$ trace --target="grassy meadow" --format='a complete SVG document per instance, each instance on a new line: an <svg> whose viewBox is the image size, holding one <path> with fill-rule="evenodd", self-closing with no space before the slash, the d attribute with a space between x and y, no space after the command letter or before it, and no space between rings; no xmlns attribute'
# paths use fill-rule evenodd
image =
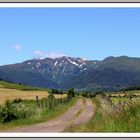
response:
<svg viewBox="0 0 140 140"><path fill-rule="evenodd" d="M41 98L45 98L48 97L49 93L47 93L51 90L41 88L37 88L25 85L21 85L12 83L4 82L5 81L0 81L0 104L6 103L4 102L7 100L12 100L18 98L31 100L35 100L37 95L41 100ZM61 95L59 94L55 94L55 96L54 94L55 98L62 98L66 97L66 94Z"/></svg>
<svg viewBox="0 0 140 140"><path fill-rule="evenodd" d="M120 97L121 96L119 95L124 96L118 92L118 95L117 93L111 94L119 97L114 98L115 97L110 97L109 99L110 92L109 94L101 95L97 95L94 99L93 97L93 102L96 107L96 110L93 116L90 121L85 124L78 126L74 126L66 129L65 131L68 132L140 132L140 96L133 98ZM138 91L133 92L136 93L140 95L140 92ZM126 92L127 95L130 95L130 92Z"/></svg>
<svg viewBox="0 0 140 140"><path fill-rule="evenodd" d="M38 90L44 90L47 91L45 90L50 91L50 89L42 88L34 87L22 84L18 83L20 84L8 82L4 81L0 81L0 88L3 88L14 89L27 91L25 90L29 91Z"/></svg>
<svg viewBox="0 0 140 140"><path fill-rule="evenodd" d="M48 92L49 91L42 91L36 90L38 91L34 90L36 91L25 91L13 89L0 88L0 104L3 104L6 100L10 100L18 98L24 99L28 99L31 100L31 99L35 100L36 98L37 95L39 98L45 98L49 95ZM56 97L54 98L62 98L66 97L66 94L60 95L61 94L56 95L58 94L53 95Z"/></svg>

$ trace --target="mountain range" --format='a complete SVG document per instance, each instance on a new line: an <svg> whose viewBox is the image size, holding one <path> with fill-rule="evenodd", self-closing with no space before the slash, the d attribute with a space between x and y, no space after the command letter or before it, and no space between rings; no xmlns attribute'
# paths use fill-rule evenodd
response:
<svg viewBox="0 0 140 140"><path fill-rule="evenodd" d="M0 66L0 79L6 81L24 84L39 87L52 88L63 89L74 88L78 90L113 90L117 90L131 86L138 85L140 85L140 58L135 58L124 56L116 57L110 56L112 57L108 57L101 61L95 60L88 60L81 58L75 58L63 56L63 57L56 58L54 59L50 58L40 59L35 59L24 61L25 62L15 64Z"/></svg>

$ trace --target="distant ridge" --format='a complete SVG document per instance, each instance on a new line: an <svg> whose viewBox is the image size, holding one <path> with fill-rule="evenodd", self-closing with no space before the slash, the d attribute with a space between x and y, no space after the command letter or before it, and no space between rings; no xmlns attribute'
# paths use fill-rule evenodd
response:
<svg viewBox="0 0 140 140"><path fill-rule="evenodd" d="M108 57L101 61L95 60L88 60L81 58L75 58L64 56L61 57L52 59L52 58L37 59L27 60L21 63L14 64L2 66L0 66L0 79L17 83L20 83L33 86L40 87L51 88L66 89L71 88L75 88L79 90L117 90L131 86L135 86L140 85L140 58L135 58L126 56L114 57L112 56Z"/></svg>

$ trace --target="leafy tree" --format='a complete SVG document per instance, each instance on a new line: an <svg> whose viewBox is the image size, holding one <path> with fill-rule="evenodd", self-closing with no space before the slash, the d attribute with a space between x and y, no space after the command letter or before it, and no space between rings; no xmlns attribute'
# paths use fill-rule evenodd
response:
<svg viewBox="0 0 140 140"><path fill-rule="evenodd" d="M72 88L68 90L68 97L75 97L75 93L74 88Z"/></svg>
<svg viewBox="0 0 140 140"><path fill-rule="evenodd" d="M51 93L54 94L59 94L59 90L55 89L52 89Z"/></svg>

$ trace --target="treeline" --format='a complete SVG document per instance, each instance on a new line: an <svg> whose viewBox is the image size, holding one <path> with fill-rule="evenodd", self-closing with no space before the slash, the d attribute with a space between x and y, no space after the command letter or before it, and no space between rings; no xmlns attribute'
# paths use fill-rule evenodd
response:
<svg viewBox="0 0 140 140"><path fill-rule="evenodd" d="M50 89L52 90L48 93L57 94L63 94L66 93L62 90L54 89Z"/></svg>
<svg viewBox="0 0 140 140"><path fill-rule="evenodd" d="M94 93L88 92L80 93L80 95L84 96L82 97L91 98L96 97L97 95L101 95L105 94L101 91L97 91L99 92L92 92Z"/></svg>
<svg viewBox="0 0 140 140"><path fill-rule="evenodd" d="M105 93L102 91L92 92L88 91L80 92L74 90L74 88L70 88L72 89L68 89L67 91L64 91L56 89L52 89L50 93L51 94L67 94L68 98L70 95L70 97L81 96L89 98L92 98L96 96L96 95L100 95L101 93L101 95Z"/></svg>
<svg viewBox="0 0 140 140"><path fill-rule="evenodd" d="M123 89L119 90L121 91L129 91L140 90L140 86L133 86Z"/></svg>
<svg viewBox="0 0 140 140"><path fill-rule="evenodd" d="M48 93L53 94L58 94L62 95L63 94L67 94L68 97L74 97L79 94L73 89L75 88L70 88L72 89L69 89L66 91L55 89L53 89Z"/></svg>

